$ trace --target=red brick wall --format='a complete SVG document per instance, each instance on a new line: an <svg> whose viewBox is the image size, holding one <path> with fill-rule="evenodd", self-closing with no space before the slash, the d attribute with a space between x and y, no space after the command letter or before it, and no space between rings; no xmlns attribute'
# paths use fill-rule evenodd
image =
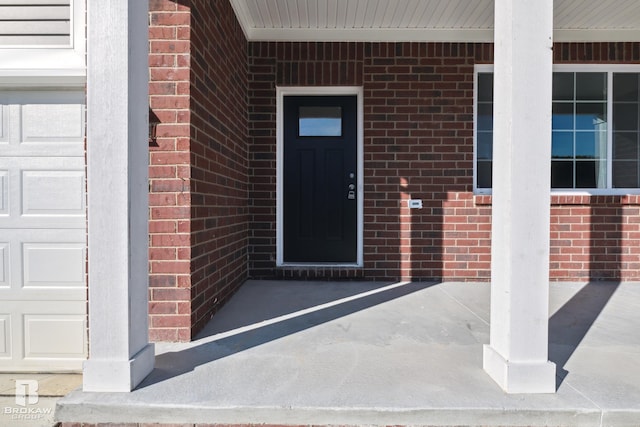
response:
<svg viewBox="0 0 640 427"><path fill-rule="evenodd" d="M551 222L551 278L555 280L638 280L640 275L640 196L562 196L556 195L552 197ZM559 43L554 46L554 63L640 63L640 43Z"/></svg>
<svg viewBox="0 0 640 427"><path fill-rule="evenodd" d="M247 60L247 43L229 2L202 0L192 1L191 42L191 233L192 326L196 331L200 330L217 310L247 278L247 259L249 220L247 205L248 193L248 161Z"/></svg>
<svg viewBox="0 0 640 427"><path fill-rule="evenodd" d="M276 110L275 85L327 85L358 86L363 84L364 45L353 43L251 43L249 50L249 103L250 167L251 181L249 198L251 222L250 251L251 276L258 278L272 277L289 278L350 278L361 277L363 272L359 270L320 268L292 269L274 269L275 264L276 170L275 118Z"/></svg>
<svg viewBox="0 0 640 427"><path fill-rule="evenodd" d="M491 44L411 43L247 43L228 2L154 0L150 2L150 106L161 123L150 157L150 287L151 339L156 340L189 340L246 278L351 278L383 280L437 278L452 280L488 279L490 271L490 225L491 197L472 195L473 145L473 64L492 62ZM275 85L353 85L364 87L365 122L364 149L365 173L365 269L300 268L275 268ZM562 197L554 196L552 210L551 274L553 279L572 280L592 278L638 278L638 197ZM556 62L637 62L640 58L639 44L607 43L603 44L556 44ZM423 210L407 210L406 199L419 197L425 202Z"/></svg>
<svg viewBox="0 0 640 427"><path fill-rule="evenodd" d="M551 278L557 280L595 280L608 279L637 280L640 276L640 196L554 196L551 217Z"/></svg>
<svg viewBox="0 0 640 427"><path fill-rule="evenodd" d="M249 96L251 155L251 205L250 274L255 277L360 278L382 280L436 278L448 280L486 280L490 275L491 196L473 196L473 64L492 62L492 44L409 43L250 43L249 64ZM364 144L365 180L364 269L349 270L325 268L275 268L275 89L276 85L291 86L320 85L362 85L364 89ZM551 277L556 280L637 279L640 260L639 206L637 197L568 197L554 196L552 200ZM555 63L597 62L636 63L640 60L640 43L583 43L579 44L555 44ZM408 210L405 204L407 198L422 198L423 210Z"/></svg>
<svg viewBox="0 0 640 427"><path fill-rule="evenodd" d="M156 143L150 145L150 254L150 340L189 340L191 336L191 279L190 275L191 243L191 216L190 209L191 187L190 152L190 40L190 8L169 0L152 0L150 4L150 56L150 107L161 123L158 127Z"/></svg>
<svg viewBox="0 0 640 427"><path fill-rule="evenodd" d="M158 341L184 341L192 338L247 276L247 234L248 230L247 201L247 99L246 41L228 2L152 0L150 4L150 107L160 122L157 141L150 149L150 339Z"/></svg>
<svg viewBox="0 0 640 427"><path fill-rule="evenodd" d="M489 244L489 208L475 206L471 196L473 156L473 65L479 61L490 61L491 46L468 44L368 43L251 43L249 60L250 82L250 134L252 142L252 200L251 275L257 277L363 278L380 280L443 277L469 278L486 277L490 262L485 249ZM362 85L364 89L364 166L365 182L364 269L349 270L325 268L311 269L275 268L275 85L291 86L318 85ZM423 210L408 210L406 200L411 197L424 199ZM473 217L472 222L458 223L467 216Z"/></svg>
<svg viewBox="0 0 640 427"><path fill-rule="evenodd" d="M447 278L475 278L482 274L482 266L474 265L483 262L488 267L488 257L483 253L474 252L474 246L489 246L489 231L487 217L478 222L479 209L470 201L473 170L473 67L476 62L489 59L490 54L482 45L466 44L405 44L371 44L366 50L364 86L365 138L365 267L367 276L378 279ZM423 200L423 210L408 209L406 201L411 198Z"/></svg>

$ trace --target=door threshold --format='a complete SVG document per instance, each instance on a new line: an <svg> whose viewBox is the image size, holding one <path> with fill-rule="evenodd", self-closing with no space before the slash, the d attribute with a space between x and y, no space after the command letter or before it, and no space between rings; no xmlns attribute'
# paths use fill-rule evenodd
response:
<svg viewBox="0 0 640 427"><path fill-rule="evenodd" d="M320 263L287 262L277 265L278 268L287 267L323 267L344 268L361 268L364 266L357 263Z"/></svg>

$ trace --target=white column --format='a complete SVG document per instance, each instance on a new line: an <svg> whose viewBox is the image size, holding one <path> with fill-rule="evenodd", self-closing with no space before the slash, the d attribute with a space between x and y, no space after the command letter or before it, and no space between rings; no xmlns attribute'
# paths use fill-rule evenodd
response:
<svg viewBox="0 0 640 427"><path fill-rule="evenodd" d="M555 393L555 364L548 361L549 245L552 64L553 0L522 1L518 0L495 0L494 119L492 226L491 323L490 344L484 348L484 369L507 393Z"/></svg>
<svg viewBox="0 0 640 427"><path fill-rule="evenodd" d="M148 1L101 0L88 2L87 149L88 173L88 267L90 356L84 367L83 390L88 391L130 391L150 373L154 364L154 348L148 341Z"/></svg>

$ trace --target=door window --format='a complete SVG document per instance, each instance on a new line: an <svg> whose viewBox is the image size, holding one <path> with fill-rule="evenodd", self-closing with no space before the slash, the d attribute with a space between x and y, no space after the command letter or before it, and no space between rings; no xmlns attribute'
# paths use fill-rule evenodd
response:
<svg viewBox="0 0 640 427"><path fill-rule="evenodd" d="M314 137L320 137L324 136L333 137L338 137L342 136L342 108L339 106L299 106L299 136L303 137L307 136Z"/></svg>

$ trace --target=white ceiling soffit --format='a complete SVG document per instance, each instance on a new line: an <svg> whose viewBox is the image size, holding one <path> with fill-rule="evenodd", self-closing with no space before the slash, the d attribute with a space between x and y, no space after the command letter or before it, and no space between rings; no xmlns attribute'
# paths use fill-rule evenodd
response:
<svg viewBox="0 0 640 427"><path fill-rule="evenodd" d="M440 41L463 42L493 42L494 0L230 0L248 40L253 41ZM640 41L640 0L555 0L554 9L555 41Z"/></svg>

